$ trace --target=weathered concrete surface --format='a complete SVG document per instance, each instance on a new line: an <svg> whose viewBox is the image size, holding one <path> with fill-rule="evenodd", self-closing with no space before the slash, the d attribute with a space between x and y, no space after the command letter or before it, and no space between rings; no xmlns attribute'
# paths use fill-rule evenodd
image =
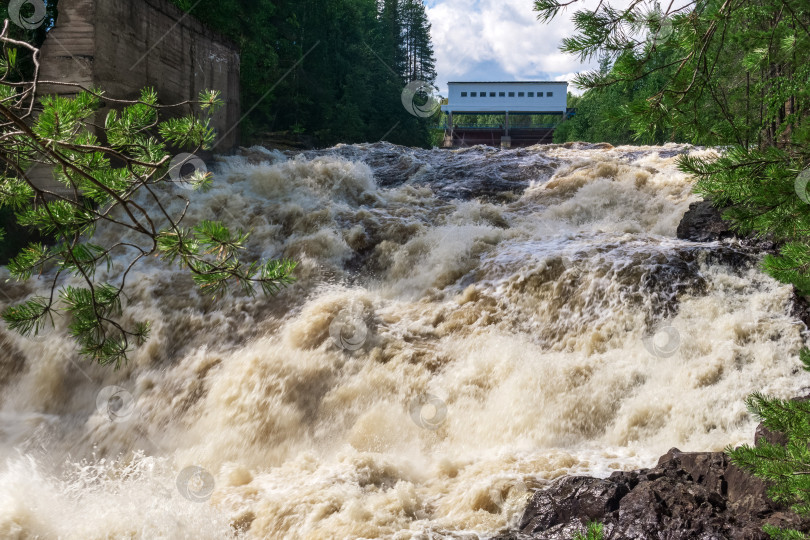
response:
<svg viewBox="0 0 810 540"><path fill-rule="evenodd" d="M137 98L141 88L149 86L155 88L163 105L196 98L202 89L220 90L225 106L216 115L213 122L219 137L215 151L226 152L239 144L238 122L240 117L239 86L240 55L236 46L166 0L60 0L58 17L55 27L50 31L41 51L41 80L72 82L88 87L95 86L104 89L109 97L125 99ZM71 94L77 90L69 87L44 85L40 88L43 93Z"/></svg>

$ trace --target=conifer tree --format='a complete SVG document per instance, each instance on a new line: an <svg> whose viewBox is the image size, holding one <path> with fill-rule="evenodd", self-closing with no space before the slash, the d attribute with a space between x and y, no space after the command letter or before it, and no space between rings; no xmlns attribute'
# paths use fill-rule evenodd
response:
<svg viewBox="0 0 810 540"><path fill-rule="evenodd" d="M401 105L401 94L406 84L413 80L435 81L435 59L430 38L430 28L423 0L258 0L254 2L239 0L172 0L178 5L242 46L242 103L256 106L249 114L242 138L260 142L267 132L290 131L307 133L319 145L377 141L384 137L392 142L425 147L429 142L428 120L412 116Z"/></svg>

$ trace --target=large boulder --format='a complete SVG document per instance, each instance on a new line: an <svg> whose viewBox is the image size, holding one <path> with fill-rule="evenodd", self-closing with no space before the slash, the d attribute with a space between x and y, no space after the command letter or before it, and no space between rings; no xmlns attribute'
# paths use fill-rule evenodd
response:
<svg viewBox="0 0 810 540"><path fill-rule="evenodd" d="M731 229L728 222L722 220L722 212L713 206L711 201L702 200L690 204L689 208L683 217L677 228L676 234L678 238L699 242L708 242L736 236Z"/></svg>
<svg viewBox="0 0 810 540"><path fill-rule="evenodd" d="M723 209L718 209L708 199L696 202L691 203L681 220L676 230L676 238L698 242L704 242L721 241L727 239L737 239L741 247L750 249L757 252L765 252L776 253L779 245L769 238L761 238L754 235L741 235L732 229L731 223L722 219Z"/></svg>

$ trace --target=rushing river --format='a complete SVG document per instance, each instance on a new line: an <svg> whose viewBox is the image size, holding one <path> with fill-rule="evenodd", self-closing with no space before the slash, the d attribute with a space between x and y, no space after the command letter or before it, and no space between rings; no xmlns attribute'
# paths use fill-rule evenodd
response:
<svg viewBox="0 0 810 540"><path fill-rule="evenodd" d="M733 244L678 241L675 228L695 196L675 160L681 152L711 153L689 147L542 146L504 151L488 148L427 151L376 143L286 155L259 149L218 161L213 190L193 196L188 222L215 218L253 231L248 248L253 257L291 257L300 261L296 283L273 298L235 295L214 301L198 291L187 275L153 258L137 266L125 312L153 322L152 338L118 372L79 359L61 321L41 339L26 339L0 327L0 539L176 539L485 538L515 524L531 492L563 474L607 475L614 470L650 466L666 449L713 450L752 440L755 425L742 400L755 389L788 398L810 383L796 359L806 328L791 315L791 290L758 272L757 261ZM3 285L0 304L23 299L46 286L46 281ZM101 229L98 235L112 241L121 231Z"/></svg>

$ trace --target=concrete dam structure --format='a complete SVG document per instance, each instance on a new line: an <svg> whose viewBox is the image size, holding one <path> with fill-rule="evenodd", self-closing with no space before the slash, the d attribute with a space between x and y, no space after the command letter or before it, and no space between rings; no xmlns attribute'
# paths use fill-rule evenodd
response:
<svg viewBox="0 0 810 540"><path fill-rule="evenodd" d="M218 111L213 120L213 126L217 131L216 151L225 152L239 145L240 96L240 53L237 46L167 0L59 0L57 22L49 32L41 50L41 80L76 83L88 88L95 87L103 89L109 97L119 99L135 99L143 87L155 88L162 104L171 104L195 99L203 89L219 90L225 106ZM41 87L39 92L49 94L72 94L78 91L76 87L53 85Z"/></svg>
<svg viewBox="0 0 810 540"><path fill-rule="evenodd" d="M567 81L515 81L511 82L448 82L449 93L447 101L441 108L447 115L443 147L471 146L477 144L507 147L522 146L551 142L555 128L572 113L567 108Z"/></svg>

